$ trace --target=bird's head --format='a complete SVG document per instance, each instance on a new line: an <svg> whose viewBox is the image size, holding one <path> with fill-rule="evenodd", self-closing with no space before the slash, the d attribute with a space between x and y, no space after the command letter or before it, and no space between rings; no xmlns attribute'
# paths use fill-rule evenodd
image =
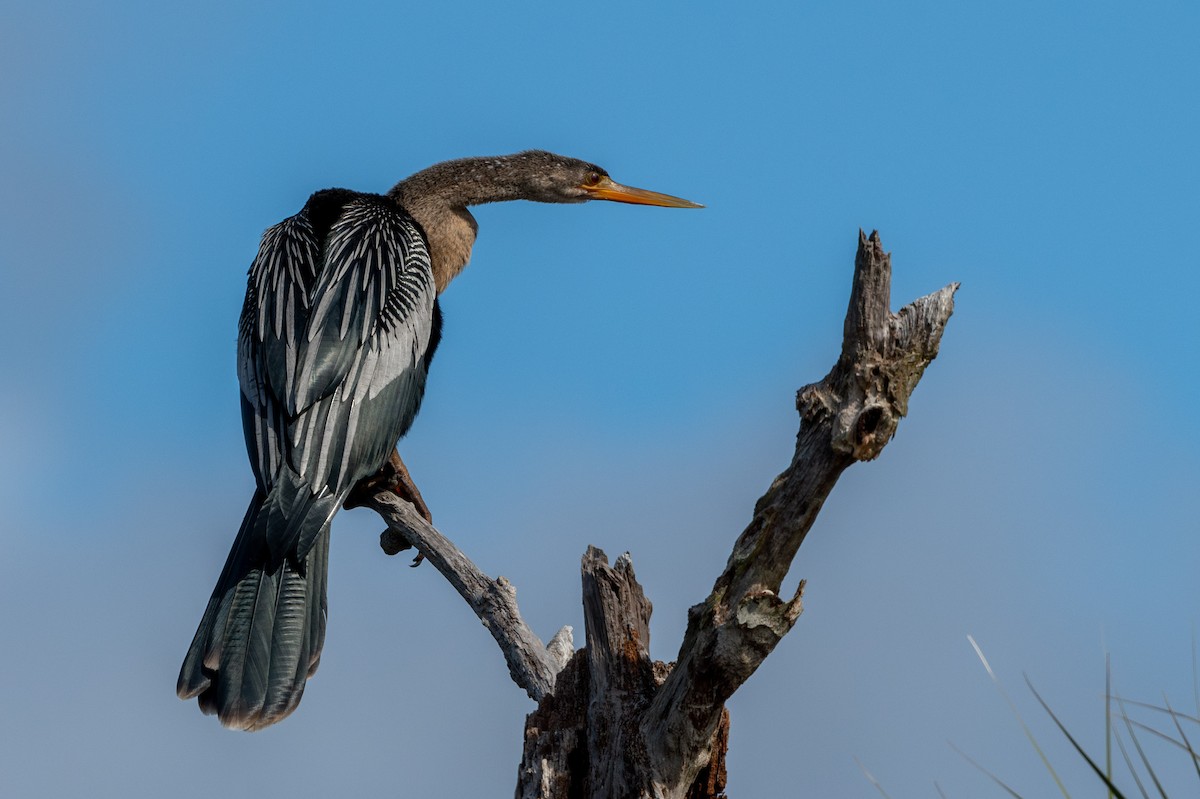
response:
<svg viewBox="0 0 1200 799"><path fill-rule="evenodd" d="M517 168L527 181L527 199L544 202L566 203L602 200L676 208L702 208L702 205L671 195L623 185L614 181L605 169L592 163L544 151L534 150L509 157L513 166Z"/></svg>
<svg viewBox="0 0 1200 799"><path fill-rule="evenodd" d="M602 200L677 208L699 208L704 206L673 196L622 185L612 180L606 170L592 163L539 150L531 150L511 155L469 158L442 162L412 175L396 184L388 195L420 223L428 239L438 291L443 291L452 279L461 272L468 261L478 226L466 207L501 201L528 200L550 203L579 203L591 200Z"/></svg>

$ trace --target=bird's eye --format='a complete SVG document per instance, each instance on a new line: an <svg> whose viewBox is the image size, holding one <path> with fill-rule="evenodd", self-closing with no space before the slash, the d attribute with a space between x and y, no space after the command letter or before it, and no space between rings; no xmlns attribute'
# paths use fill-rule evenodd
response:
<svg viewBox="0 0 1200 799"><path fill-rule="evenodd" d="M593 187L600 183L602 176L597 172L590 172L586 177L583 184L584 186Z"/></svg>

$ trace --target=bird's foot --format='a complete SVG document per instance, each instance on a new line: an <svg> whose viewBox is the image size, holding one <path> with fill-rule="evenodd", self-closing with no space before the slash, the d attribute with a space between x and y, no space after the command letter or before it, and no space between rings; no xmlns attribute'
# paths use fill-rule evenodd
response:
<svg viewBox="0 0 1200 799"><path fill-rule="evenodd" d="M432 515L413 479L398 453L394 450L385 470L388 474L387 478L390 490L399 497L409 502L428 523L432 524Z"/></svg>
<svg viewBox="0 0 1200 799"><path fill-rule="evenodd" d="M396 450L393 450L389 460L377 474L356 486L353 493L361 491L372 492L381 489L387 489L400 498L410 503L414 508L428 523L432 524L432 515L419 490L416 486L406 466ZM394 555L414 545L403 536L390 529L381 534L380 544L387 555ZM419 551L410 566L417 567L424 559L424 555Z"/></svg>
<svg viewBox="0 0 1200 799"><path fill-rule="evenodd" d="M344 510L366 505L371 495L381 490L389 490L400 498L410 503L425 520L432 525L432 515L420 492L397 451L394 449L389 459L375 474L360 481L350 492L343 504Z"/></svg>
<svg viewBox="0 0 1200 799"><path fill-rule="evenodd" d="M389 556L393 556L404 550L413 548L413 544L409 541L401 534L390 528L380 533L380 545L385 554ZM418 567L425 559L424 554L418 552L409 567Z"/></svg>
<svg viewBox="0 0 1200 799"><path fill-rule="evenodd" d="M413 545L404 536L393 529L389 528L380 534L380 545L385 554L393 556L407 549L411 549Z"/></svg>

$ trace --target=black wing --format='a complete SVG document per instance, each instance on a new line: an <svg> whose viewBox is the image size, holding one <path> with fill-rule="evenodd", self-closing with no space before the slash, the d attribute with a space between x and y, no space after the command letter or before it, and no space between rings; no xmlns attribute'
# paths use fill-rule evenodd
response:
<svg viewBox="0 0 1200 799"><path fill-rule="evenodd" d="M362 194L350 200L324 237L314 232L305 211L268 230L251 271L239 335L239 368L248 450L261 488L268 493L285 463L317 493L323 488L342 495L358 480L376 471L414 419L423 394L427 360L434 331L435 290L425 240L411 217L384 199Z"/></svg>
<svg viewBox="0 0 1200 799"><path fill-rule="evenodd" d="M436 292L426 243L415 221L386 200L366 197L349 203L330 230L325 248L324 265L313 291L313 305L306 330L299 344L298 377L286 399L289 412L296 414L291 431L291 464L306 481L341 494L378 469L414 419L423 395L426 373L425 357L433 335Z"/></svg>
<svg viewBox="0 0 1200 799"><path fill-rule="evenodd" d="M299 344L309 319L311 296L320 260L320 245L306 214L302 212L266 230L258 254L250 268L246 296L239 324L238 351L238 373L242 396L244 432L251 464L260 490L267 493L285 459L287 423L283 399L295 390Z"/></svg>

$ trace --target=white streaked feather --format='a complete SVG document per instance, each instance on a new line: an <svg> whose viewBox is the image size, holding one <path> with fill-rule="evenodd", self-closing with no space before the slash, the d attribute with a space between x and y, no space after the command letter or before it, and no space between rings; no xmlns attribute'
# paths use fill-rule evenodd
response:
<svg viewBox="0 0 1200 799"><path fill-rule="evenodd" d="M239 379L245 399L258 411L254 426L257 464L268 483L283 465L290 463L313 490L345 491L366 465L352 463L356 453L376 452L383 442L368 439L355 445L360 436L403 434L419 406L425 376L423 359L431 336L435 291L426 243L410 219L375 202L351 201L329 231L319 270L307 257L304 236L312 236L311 226L299 215L268 230L250 273L258 304L251 325L239 338ZM362 429L363 403L374 403L388 390L398 392L383 401L400 414L385 430ZM288 385L270 387L264 352L258 348L272 336L279 342ZM284 398L300 412L288 422L275 397ZM354 351L332 356L321 349L330 346L354 347ZM372 426L378 426L382 406L375 407ZM306 292L306 279L315 283Z"/></svg>

